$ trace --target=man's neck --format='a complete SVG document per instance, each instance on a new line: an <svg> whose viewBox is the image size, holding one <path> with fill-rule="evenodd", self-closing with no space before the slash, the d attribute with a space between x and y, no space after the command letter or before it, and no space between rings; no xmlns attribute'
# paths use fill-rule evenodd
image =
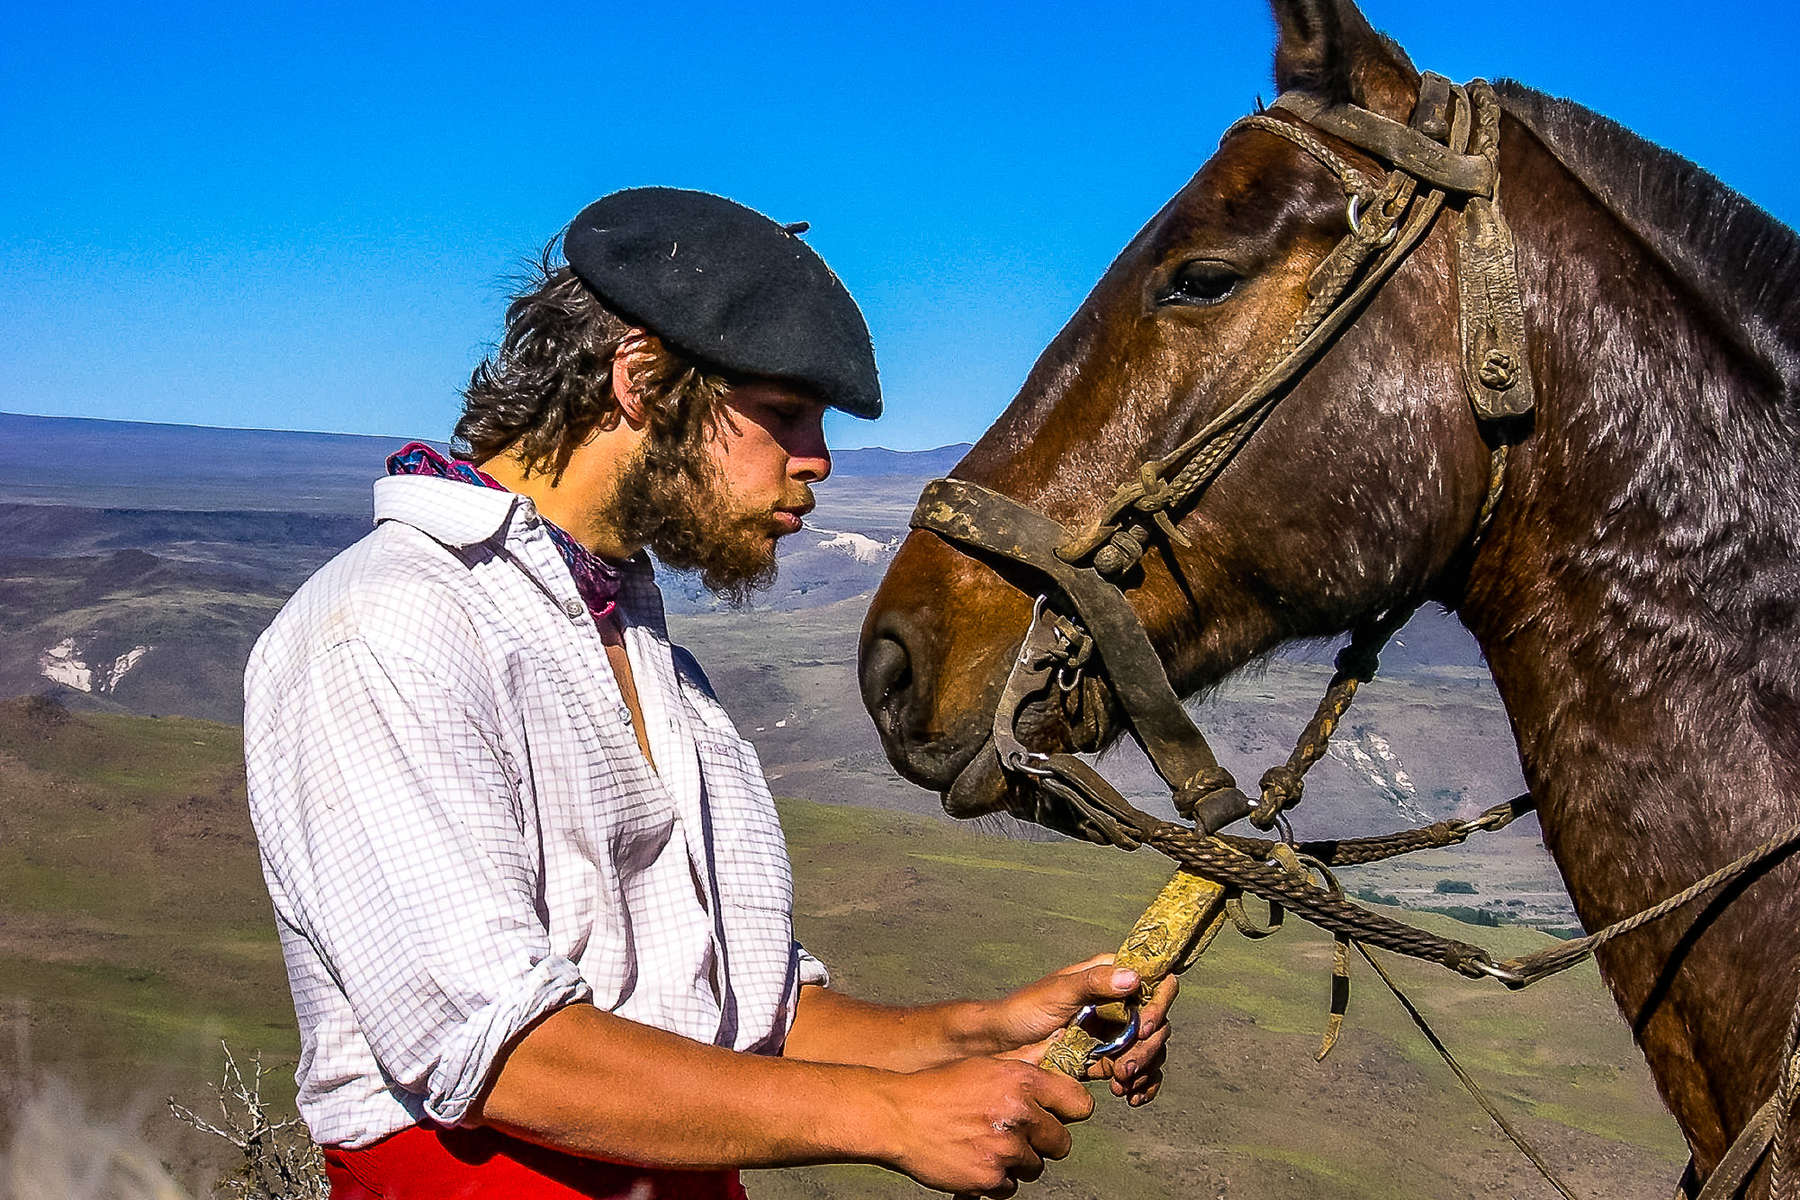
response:
<svg viewBox="0 0 1800 1200"><path fill-rule="evenodd" d="M613 431L600 431L576 448L560 475L552 470L537 470L527 474L522 462L512 453L504 453L479 464L481 469L505 487L532 500L539 513L591 551L606 559L622 562L643 547L618 540L610 517L623 455L633 449Z"/></svg>

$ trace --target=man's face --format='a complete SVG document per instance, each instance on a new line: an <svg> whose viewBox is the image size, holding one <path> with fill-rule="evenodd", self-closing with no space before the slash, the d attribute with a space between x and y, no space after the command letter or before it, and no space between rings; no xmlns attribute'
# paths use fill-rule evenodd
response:
<svg viewBox="0 0 1800 1200"><path fill-rule="evenodd" d="M756 381L735 385L728 394L715 433L702 444L684 447L658 466L642 457L626 472L612 519L622 533L647 545L666 565L700 572L704 585L730 602L740 603L775 580L777 540L800 530L814 503L810 485L827 477L831 465L821 426L825 405L798 391L773 382Z"/></svg>
<svg viewBox="0 0 1800 1200"><path fill-rule="evenodd" d="M799 531L803 517L815 507L810 485L826 478L832 467L821 424L826 406L796 390L769 381L738 384L728 393L718 435L708 446L728 511L762 523L771 559L776 539Z"/></svg>

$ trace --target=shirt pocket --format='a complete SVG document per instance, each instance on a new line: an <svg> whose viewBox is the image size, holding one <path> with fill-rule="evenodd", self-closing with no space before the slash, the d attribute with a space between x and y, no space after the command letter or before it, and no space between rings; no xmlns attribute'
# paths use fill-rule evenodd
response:
<svg viewBox="0 0 1800 1200"><path fill-rule="evenodd" d="M741 738L711 731L697 743L715 863L715 881L722 903L792 913L793 889L790 864L781 823L754 748Z"/></svg>

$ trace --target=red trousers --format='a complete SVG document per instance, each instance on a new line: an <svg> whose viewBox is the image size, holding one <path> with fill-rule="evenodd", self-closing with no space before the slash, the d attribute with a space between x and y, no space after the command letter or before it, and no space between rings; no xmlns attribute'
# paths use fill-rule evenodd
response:
<svg viewBox="0 0 1800 1200"><path fill-rule="evenodd" d="M681 1171L621 1165L585 1159L536 1146L487 1129L451 1129L417 1125L361 1149L323 1148L331 1200L747 1200L736 1171Z"/></svg>

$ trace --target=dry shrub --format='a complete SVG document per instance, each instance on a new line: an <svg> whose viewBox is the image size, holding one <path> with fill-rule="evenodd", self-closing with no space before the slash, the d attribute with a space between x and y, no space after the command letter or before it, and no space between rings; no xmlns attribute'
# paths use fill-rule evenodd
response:
<svg viewBox="0 0 1800 1200"><path fill-rule="evenodd" d="M195 1129L233 1144L244 1158L234 1173L219 1182L224 1194L244 1200L329 1200L329 1187L321 1156L306 1134L299 1116L276 1118L260 1093L265 1071L260 1052L251 1059L249 1076L245 1077L229 1047L222 1043L225 1061L221 1082L213 1088L219 1112L217 1123L201 1117L172 1098L167 1103L175 1117Z"/></svg>

